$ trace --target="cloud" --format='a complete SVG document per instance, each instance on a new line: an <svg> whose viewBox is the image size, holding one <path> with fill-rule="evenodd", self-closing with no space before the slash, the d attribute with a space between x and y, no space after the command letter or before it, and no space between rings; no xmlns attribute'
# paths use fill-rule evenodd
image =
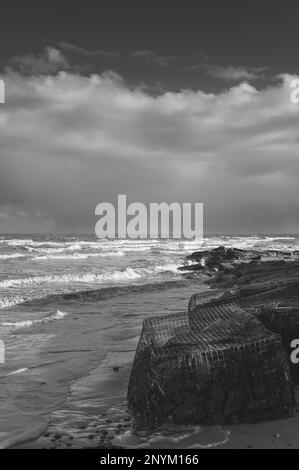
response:
<svg viewBox="0 0 299 470"><path fill-rule="evenodd" d="M88 50L82 47L77 46L69 43L67 42L61 41L60 43L59 41L59 46L62 50L70 53L74 53L78 54L82 56L93 57L100 56L110 58L114 57L118 57L119 55L118 53L113 51L99 50Z"/></svg>
<svg viewBox="0 0 299 470"><path fill-rule="evenodd" d="M204 68L205 68L207 73L214 78L222 79L228 81L253 81L261 78L265 78L265 71L268 69L265 67L255 67L233 66L222 66L214 64L205 64Z"/></svg>
<svg viewBox="0 0 299 470"><path fill-rule="evenodd" d="M268 67L254 67L239 65L230 65L224 66L217 64L215 58L208 55L202 51L192 54L198 59L196 63L191 64L184 67L184 70L189 71L194 71L201 70L210 76L214 78L229 82L255 81L259 79L263 79L267 78L266 73Z"/></svg>
<svg viewBox="0 0 299 470"><path fill-rule="evenodd" d="M161 67L167 67L171 66L180 59L180 57L175 55L160 55L155 52L151 50L135 50L131 55L133 58L141 60L145 62L154 64Z"/></svg>
<svg viewBox="0 0 299 470"><path fill-rule="evenodd" d="M131 55L132 57L136 57L147 58L152 57L156 55L154 51L150 50L136 50L138 51L134 51Z"/></svg>
<svg viewBox="0 0 299 470"><path fill-rule="evenodd" d="M179 57L174 55L170 56L157 56L153 57L152 61L153 63L162 67L167 67L172 65L179 60Z"/></svg>
<svg viewBox="0 0 299 470"><path fill-rule="evenodd" d="M23 230L28 229L59 231L93 231L95 223L94 209L99 202L116 202L118 194L127 194L129 201L153 202L158 201L192 201L205 202L205 231L226 232L291 232L299 229L298 212L299 208L298 193L299 162L298 153L298 129L299 107L290 102L290 82L294 77L284 74L279 82L261 91L245 82L218 93L206 93L202 90L183 90L177 93L165 92L153 97L141 87L129 88L120 76L112 72L87 77L63 71L55 75L23 76L10 70L2 77L6 84L6 104L0 106L0 212L10 216L1 218L1 231L19 227ZM18 215L18 210L32 215L26 217Z"/></svg>
<svg viewBox="0 0 299 470"><path fill-rule="evenodd" d="M56 73L62 70L69 70L71 67L68 59L62 54L60 50L52 47L46 47L42 55L38 55L30 54L14 58L10 61L9 65L24 75L33 75L35 76L43 74L45 75L50 74Z"/></svg>

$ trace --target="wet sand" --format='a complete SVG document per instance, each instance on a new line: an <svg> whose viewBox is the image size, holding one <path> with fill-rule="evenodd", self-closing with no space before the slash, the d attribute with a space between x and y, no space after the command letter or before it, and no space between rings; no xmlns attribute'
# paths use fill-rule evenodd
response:
<svg viewBox="0 0 299 470"><path fill-rule="evenodd" d="M101 449L126 448L180 449L184 448L195 449L208 448L247 449L278 449L299 448L299 414L297 410L294 417L275 421L270 421L257 424L245 424L203 427L199 426L175 426L165 425L155 431L143 430L136 431L133 420L127 408L126 395L128 382L138 338L134 337L126 345L126 350L120 350L113 353L115 357L108 356L86 376L76 381L72 386L69 394L64 404L48 416L49 424L47 430L39 438L18 444L16 448L97 448ZM295 392L297 404L299 399L299 386ZM111 367L114 362L117 366ZM210 291L203 295L209 295Z"/></svg>
<svg viewBox="0 0 299 470"><path fill-rule="evenodd" d="M250 425L237 425L230 427L231 432L229 441L221 447L223 448L240 449L248 448L269 449L285 449L290 448L299 449L299 415L297 411L296 415L292 418L276 421L272 421ZM297 387L295 394L297 403L299 399L299 391Z"/></svg>
<svg viewBox="0 0 299 470"><path fill-rule="evenodd" d="M182 448L241 449L276 449L299 448L299 412L292 418L255 424L204 427L176 426L163 426L153 432L146 431L134 432L133 421L127 409L126 402L117 403L117 395L113 395L113 390L119 392L122 397L126 389L132 363L129 361L116 372L108 370L99 381L99 370L94 371L76 387L68 401L62 409L52 414L47 430L36 440L29 440L14 447L17 448L94 448L103 449L126 448L169 448L178 449ZM100 396L105 394L108 387L111 399L107 399L105 408ZM297 403L299 399L299 388L296 392ZM75 434L76 420L78 424Z"/></svg>

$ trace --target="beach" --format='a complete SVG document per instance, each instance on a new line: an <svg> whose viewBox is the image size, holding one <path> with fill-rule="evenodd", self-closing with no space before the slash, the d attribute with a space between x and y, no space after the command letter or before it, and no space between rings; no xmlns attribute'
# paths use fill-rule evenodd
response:
<svg viewBox="0 0 299 470"><path fill-rule="evenodd" d="M272 249L290 251L298 249L298 238L294 236L265 235L237 236L226 235L206 237L202 244L170 240L132 240L100 241L93 237L73 235L64 236L2 235L0 241L0 337L5 343L6 354L5 363L0 365L1 398L0 417L0 447L5 448L135 448L227 448L298 447L298 417L250 425L184 426L165 425L155 431L146 429L136 431L127 403L127 386L143 321L151 316L186 311L191 295L200 293L204 296L211 291L200 273L193 275L179 271L178 267L187 263L186 256L197 249L211 249L221 245L262 251Z"/></svg>

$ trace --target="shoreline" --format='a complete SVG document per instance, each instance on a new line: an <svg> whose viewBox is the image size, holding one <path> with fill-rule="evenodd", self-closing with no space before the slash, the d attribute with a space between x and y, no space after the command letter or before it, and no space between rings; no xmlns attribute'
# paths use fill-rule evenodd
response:
<svg viewBox="0 0 299 470"><path fill-rule="evenodd" d="M295 417L253 424L240 424L217 426L205 426L193 436L193 441L188 438L186 444L191 444L185 448L211 448L280 448L299 447L299 440L296 436L299 425L299 416L297 410ZM117 432L111 431L109 427L110 418L103 414L98 422L93 422L85 428L86 439L79 441L75 438L71 439L70 436L61 435L47 431L40 436L37 440L20 443L12 448L78 448L76 447L106 449L143 447L141 443L134 445L134 440L131 423L131 418L128 413L125 421L119 422ZM242 291L252 285L256 288L256 278L260 276L260 272L255 277L251 276L250 282L244 284L244 271L240 278L240 282L237 289L232 283L231 272L237 270L242 271L243 267L234 265L227 268L224 273L215 272L215 277L209 276L207 284L207 290L194 296L205 302L213 298L231 296L236 295L236 291ZM166 439L163 435L163 425L161 435L155 438L149 437L159 434L159 430L144 433L152 443L149 448L160 448L161 442ZM123 385L128 379L132 362L128 362L124 375L114 374L116 387ZM217 437L213 443L204 443L205 439L212 431ZM290 281L276 276L271 272L273 284ZM192 426L184 426L187 434L189 430L192 436ZM297 404L299 399L299 391L297 387L295 391ZM177 443L173 442L174 448L181 448L176 446L183 440L177 439ZM263 261L258 261L258 266L265 265ZM105 419L108 421L105 429ZM224 434L227 438L223 439ZM150 447L154 445L159 447ZM279 271L281 272L281 265Z"/></svg>

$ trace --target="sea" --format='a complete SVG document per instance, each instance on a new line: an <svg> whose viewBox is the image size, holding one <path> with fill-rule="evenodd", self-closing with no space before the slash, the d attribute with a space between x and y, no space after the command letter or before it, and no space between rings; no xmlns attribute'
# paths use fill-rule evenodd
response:
<svg viewBox="0 0 299 470"><path fill-rule="evenodd" d="M126 395L130 372L144 319L153 316L185 311L191 294L208 291L201 275L186 275L177 268L187 263L186 256L194 251L224 246L263 251L272 249L290 251L299 249L299 237L294 235L208 235L198 241L161 239L123 240L100 240L91 235L1 234L0 239L0 346L5 354L0 357L0 448L15 447L100 447L108 436L113 445L129 448L200 448L220 446L229 440L230 429L215 426L210 428L166 426L154 431L146 430L136 431L127 406Z"/></svg>

